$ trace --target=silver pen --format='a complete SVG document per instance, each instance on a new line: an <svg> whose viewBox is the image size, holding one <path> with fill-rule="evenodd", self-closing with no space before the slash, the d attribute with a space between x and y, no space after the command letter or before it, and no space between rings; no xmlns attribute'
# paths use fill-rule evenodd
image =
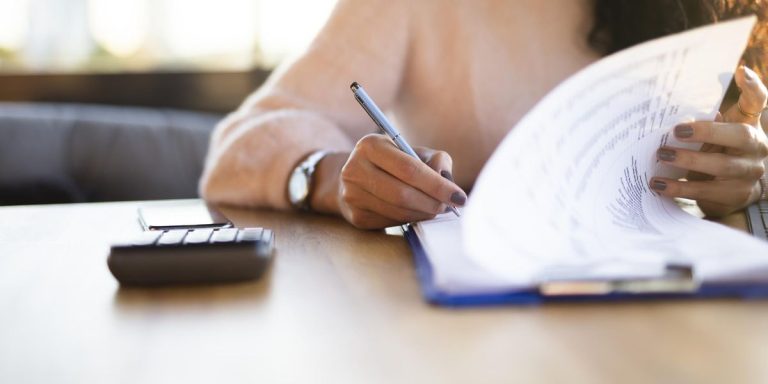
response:
<svg viewBox="0 0 768 384"><path fill-rule="evenodd" d="M396 146L401 150L412 157L421 161L421 159L412 148L405 140L397 129L393 126L380 109L365 91L357 82L353 82L350 87L353 93L355 98L362 107L381 130L392 139ZM448 206L458 218L460 214L455 206L448 204Z"/></svg>

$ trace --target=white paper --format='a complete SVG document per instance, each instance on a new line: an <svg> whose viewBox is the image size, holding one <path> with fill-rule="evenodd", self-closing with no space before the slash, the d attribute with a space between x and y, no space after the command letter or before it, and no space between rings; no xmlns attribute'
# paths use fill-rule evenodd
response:
<svg viewBox="0 0 768 384"><path fill-rule="evenodd" d="M510 285L528 285L543 281L575 278L644 276L662 271L669 262L692 265L697 276L705 280L737 279L747 275L768 279L768 245L740 232L690 216L673 202L650 191L648 181L655 175L682 176L656 162L656 150L663 144L685 147L671 135L673 127L680 122L713 119L749 37L755 18L750 17L697 29L640 45L605 58L574 75L551 92L511 130L481 172L462 220L463 244L472 264ZM446 276L462 275L458 270L437 267Z"/></svg>
<svg viewBox="0 0 768 384"><path fill-rule="evenodd" d="M519 290L532 288L540 281L533 276L528 280L513 280L482 267L469 258L463 246L461 228L461 220L451 213L440 215L432 220L419 222L412 226L419 238L432 267L433 278L436 286L449 293L476 294ZM628 277L653 277L658 276L665 270L660 267L643 268L642 272L633 264L625 264L619 265L606 263L581 272L580 279L606 279Z"/></svg>
<svg viewBox="0 0 768 384"><path fill-rule="evenodd" d="M435 284L447 292L470 293L497 292L503 290L528 288L527 286L515 285L474 264L467 256L463 248L461 232L461 221L452 213L440 215L432 220L417 223L413 226L429 259L433 269L432 273Z"/></svg>

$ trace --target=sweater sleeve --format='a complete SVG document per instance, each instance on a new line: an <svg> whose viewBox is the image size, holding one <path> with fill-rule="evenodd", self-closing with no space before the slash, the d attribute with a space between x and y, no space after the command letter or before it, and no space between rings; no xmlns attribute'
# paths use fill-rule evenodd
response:
<svg viewBox="0 0 768 384"><path fill-rule="evenodd" d="M398 92L403 74L408 48L408 0L341 0L329 20L303 55L278 68L261 88L246 99L242 105L218 124L212 135L205 166L199 186L201 197L215 203L256 207L289 208L285 186L291 170L304 156L316 150L349 151L358 139L376 128L356 102L348 89L352 81L359 81L385 110L391 106Z"/></svg>

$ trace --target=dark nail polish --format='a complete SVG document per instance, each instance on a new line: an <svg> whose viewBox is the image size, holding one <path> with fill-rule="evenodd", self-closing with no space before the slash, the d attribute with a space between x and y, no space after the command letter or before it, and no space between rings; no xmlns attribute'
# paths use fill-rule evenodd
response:
<svg viewBox="0 0 768 384"><path fill-rule="evenodd" d="M455 192L451 195L450 199L454 204L462 206L464 205L466 201L466 195L460 192Z"/></svg>
<svg viewBox="0 0 768 384"><path fill-rule="evenodd" d="M658 191L663 191L666 189L667 185L667 183L663 181L659 180L653 180L651 184L651 188Z"/></svg>
<svg viewBox="0 0 768 384"><path fill-rule="evenodd" d="M676 151L671 149L663 148L662 148L657 151L657 157L661 160L671 162L675 160L676 158Z"/></svg>
<svg viewBox="0 0 768 384"><path fill-rule="evenodd" d="M452 175L450 171L444 170L443 169L440 173L441 176L453 182L454 180Z"/></svg>
<svg viewBox="0 0 768 384"><path fill-rule="evenodd" d="M681 138L688 138L692 136L693 136L693 128L691 125L685 124L680 124L674 128L674 133L676 137Z"/></svg>

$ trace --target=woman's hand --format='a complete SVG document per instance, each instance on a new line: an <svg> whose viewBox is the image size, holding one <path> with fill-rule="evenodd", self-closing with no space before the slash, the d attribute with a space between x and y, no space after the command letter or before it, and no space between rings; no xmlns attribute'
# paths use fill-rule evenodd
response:
<svg viewBox="0 0 768 384"><path fill-rule="evenodd" d="M452 181L452 160L447 153L424 148L414 148L424 162L410 157L395 146L390 139L383 135L371 134L362 138L349 155L339 173L337 194L338 202L338 210L344 218L357 227L367 229L382 228L414 221L429 219L446 210L448 204L463 206L467 197L464 191ZM340 161L331 159L331 163Z"/></svg>
<svg viewBox="0 0 768 384"><path fill-rule="evenodd" d="M695 199L706 216L721 217L743 208L759 198L761 191L759 180L765 172L764 162L768 156L768 141L760 123L760 114L765 106L768 95L766 88L755 73L742 65L735 73L735 81L741 92L738 102L729 108L721 118L714 122L700 121L677 125L673 131L677 139L684 142L703 142L702 152L670 147L664 147L658 150L657 157L662 162L689 171L688 182L658 177L651 179L650 184L652 189L665 196Z"/></svg>

